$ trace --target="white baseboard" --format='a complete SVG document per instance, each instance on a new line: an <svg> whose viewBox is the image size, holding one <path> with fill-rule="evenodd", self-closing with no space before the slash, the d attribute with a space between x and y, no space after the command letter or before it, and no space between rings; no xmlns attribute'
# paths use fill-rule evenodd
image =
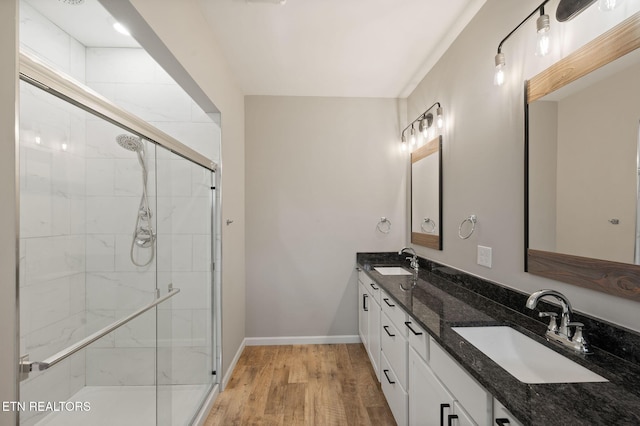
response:
<svg viewBox="0 0 640 426"><path fill-rule="evenodd" d="M257 346L280 345L321 344L341 344L360 343L361 341L359 335L341 335L339 336L301 336L279 337L251 337L245 339L246 346Z"/></svg>
<svg viewBox="0 0 640 426"><path fill-rule="evenodd" d="M228 369L225 373L221 383L221 393L225 389L237 364L238 361L247 343L246 337L242 342L235 355Z"/></svg>

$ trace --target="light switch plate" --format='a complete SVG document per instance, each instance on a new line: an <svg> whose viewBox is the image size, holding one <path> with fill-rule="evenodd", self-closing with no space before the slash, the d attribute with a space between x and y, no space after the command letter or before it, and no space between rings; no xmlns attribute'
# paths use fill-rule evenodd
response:
<svg viewBox="0 0 640 426"><path fill-rule="evenodd" d="M477 245L477 263L482 266L490 268L492 267L492 248L490 247L483 246Z"/></svg>

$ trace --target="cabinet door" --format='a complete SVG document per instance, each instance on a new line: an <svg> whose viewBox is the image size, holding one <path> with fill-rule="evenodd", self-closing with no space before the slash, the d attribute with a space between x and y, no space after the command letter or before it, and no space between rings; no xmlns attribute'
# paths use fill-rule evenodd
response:
<svg viewBox="0 0 640 426"><path fill-rule="evenodd" d="M381 354L381 387L390 408L398 426L407 426L408 416L408 411L407 407L408 403L408 395L404 388L401 386L395 373L383 351Z"/></svg>
<svg viewBox="0 0 640 426"><path fill-rule="evenodd" d="M453 408L454 400L447 390L444 388L426 363L411 347L409 353L409 425L414 426L440 426L447 425L448 416L454 414Z"/></svg>
<svg viewBox="0 0 640 426"><path fill-rule="evenodd" d="M370 303L370 297L363 284L359 282L358 287L358 304L359 334L361 339L364 346L367 347L368 341L368 310Z"/></svg>
<svg viewBox="0 0 640 426"><path fill-rule="evenodd" d="M477 423L473 421L471 417L462 407L458 401L454 401L453 408L453 414L447 417L447 421L444 425L451 426L477 426Z"/></svg>
<svg viewBox="0 0 640 426"><path fill-rule="evenodd" d="M374 370L380 382L379 365L380 367L381 339L380 334L381 322L381 308L373 297L369 297L369 309L368 313L369 317L368 334L368 347L367 347Z"/></svg>

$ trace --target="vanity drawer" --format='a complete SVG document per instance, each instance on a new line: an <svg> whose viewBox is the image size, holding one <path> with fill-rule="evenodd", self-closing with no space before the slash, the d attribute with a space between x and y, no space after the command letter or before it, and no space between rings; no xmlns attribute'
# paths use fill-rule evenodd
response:
<svg viewBox="0 0 640 426"><path fill-rule="evenodd" d="M429 334L421 327L410 317L407 315L405 326L408 331L408 340L409 344L423 360L429 362Z"/></svg>
<svg viewBox="0 0 640 426"><path fill-rule="evenodd" d="M408 423L408 395L404 388L400 385L399 381L394 371L384 353L381 354L381 385L382 389L392 413L396 421L399 426L406 426Z"/></svg>
<svg viewBox="0 0 640 426"><path fill-rule="evenodd" d="M376 283L363 272L361 271L359 274L359 279L373 299L379 304L381 300L381 293L382 291L377 283Z"/></svg>
<svg viewBox="0 0 640 426"><path fill-rule="evenodd" d="M389 363L395 372L398 380L405 390L407 387L407 368L408 346L406 338L400 333L398 329L389 318L386 314L382 314L380 323L381 349L385 355Z"/></svg>
<svg viewBox="0 0 640 426"><path fill-rule="evenodd" d="M405 312L384 290L380 290L381 292L380 307L381 305L382 310L389 318L394 324L399 331L405 338L408 334L409 330L405 325L405 321L407 321L407 316Z"/></svg>

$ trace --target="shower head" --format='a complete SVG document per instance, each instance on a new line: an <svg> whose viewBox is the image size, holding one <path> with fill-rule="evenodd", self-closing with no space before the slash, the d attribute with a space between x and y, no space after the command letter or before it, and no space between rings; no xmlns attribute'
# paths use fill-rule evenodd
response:
<svg viewBox="0 0 640 426"><path fill-rule="evenodd" d="M122 147L127 150L135 152L143 152L143 145L141 139L137 137L131 135L125 134L121 134L116 137L117 143Z"/></svg>

